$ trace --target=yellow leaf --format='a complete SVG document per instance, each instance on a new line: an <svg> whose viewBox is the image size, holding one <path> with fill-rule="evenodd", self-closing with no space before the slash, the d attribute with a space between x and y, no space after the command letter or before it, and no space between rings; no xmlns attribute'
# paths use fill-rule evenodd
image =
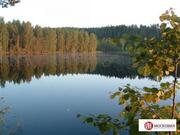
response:
<svg viewBox="0 0 180 135"><path fill-rule="evenodd" d="M157 94L158 98L159 97L161 96L161 92L160 90Z"/></svg>

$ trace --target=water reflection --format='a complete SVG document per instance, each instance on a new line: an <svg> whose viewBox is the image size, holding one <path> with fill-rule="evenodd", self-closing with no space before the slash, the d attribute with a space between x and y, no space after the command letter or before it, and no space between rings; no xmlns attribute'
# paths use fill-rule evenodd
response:
<svg viewBox="0 0 180 135"><path fill-rule="evenodd" d="M4 96L6 101L4 105L11 107L11 112L20 118L23 130L23 135L99 135L99 131L91 126L82 124L76 117L76 113L87 114L97 114L104 113L115 117L121 109L115 100L110 100L107 93L117 90L118 87L122 87L128 83L134 86L143 87L143 86L156 85L156 82L147 78L139 79L137 76L136 72L131 66L131 58L125 55L96 54L76 54L72 55L52 54L47 55L21 56L1 56L0 61L0 76L1 86L6 86L0 89L0 96ZM16 119L13 117L8 116L3 118L7 121L6 127L14 127Z"/></svg>
<svg viewBox="0 0 180 135"><path fill-rule="evenodd" d="M0 83L1 87L4 87L7 81L9 82L13 82L19 84L23 82L29 82L31 81L33 77L38 78L39 78L44 75L44 76L55 75L77 74L81 73L96 74L112 77L112 75L114 77L125 78L123 77L135 78L137 75L136 71L131 67L131 59L129 56L125 55L120 55L98 54L94 54L90 53L92 54L65 54L67 55L57 54L38 55L18 56L1 56L0 59Z"/></svg>
<svg viewBox="0 0 180 135"><path fill-rule="evenodd" d="M130 56L128 55L123 54L119 55L111 54L100 54L102 55L97 55L98 60L96 68L96 70L92 73L102 75L110 77L114 77L123 78L127 77L133 79L136 77L137 77L137 73L135 69L133 68L132 67L132 60Z"/></svg>
<svg viewBox="0 0 180 135"><path fill-rule="evenodd" d="M50 75L65 75L71 73L82 73L91 72L95 70L96 64L96 55L92 54L78 54L74 55L72 54L70 55L54 54L52 55L44 55L38 56L40 55L28 56L1 56L0 61L0 75L1 81L0 79L1 86L5 86L6 81L12 82L20 84L22 82L30 82L32 79L32 77L39 78L43 75L47 76Z"/></svg>

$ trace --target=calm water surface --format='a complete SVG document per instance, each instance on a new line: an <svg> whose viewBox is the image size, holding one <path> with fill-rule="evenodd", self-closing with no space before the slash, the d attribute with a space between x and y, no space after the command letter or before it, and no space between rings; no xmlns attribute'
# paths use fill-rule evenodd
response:
<svg viewBox="0 0 180 135"><path fill-rule="evenodd" d="M131 66L131 59L124 55L96 54L79 54L69 55L53 54L55 55L13 56L9 57L1 56L0 61L0 81L1 85L0 92L0 97L3 97L0 104L1 106L0 119L1 127L0 134L14 133L18 135L99 135L100 133L97 129L82 123L76 116L77 112L85 115L92 114L107 113L116 116L121 109L118 105L116 101L109 98L109 93L114 91L128 83L141 88L144 86L158 85L159 83L146 78L138 77L135 70ZM171 79L170 76L163 81Z"/></svg>

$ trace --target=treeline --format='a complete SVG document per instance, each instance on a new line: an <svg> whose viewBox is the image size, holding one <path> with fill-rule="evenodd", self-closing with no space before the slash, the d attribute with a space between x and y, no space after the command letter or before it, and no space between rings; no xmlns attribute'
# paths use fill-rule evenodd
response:
<svg viewBox="0 0 180 135"><path fill-rule="evenodd" d="M110 26L98 28L89 28L83 29L91 33L95 33L97 37L97 38L101 40L101 39L114 38L118 38L125 34L131 35L132 36L136 36L151 37L155 37L160 38L161 36L160 37L160 32L159 25L155 24L150 26L140 25L141 26L133 25L128 26L124 25L114 26Z"/></svg>
<svg viewBox="0 0 180 135"><path fill-rule="evenodd" d="M112 26L97 28L51 28L47 27L43 28L39 26L33 27L30 22L24 22L16 21L4 23L3 18L0 18L0 53L36 53L59 52L93 52L97 50L99 51L108 52L114 51L123 52L127 52L128 47L135 44L135 38L139 36L144 37L155 37L159 39L161 38L160 33L159 25L155 25L147 26L143 25L137 26L138 25L125 26L127 25Z"/></svg>
<svg viewBox="0 0 180 135"><path fill-rule="evenodd" d="M97 50L105 52L115 52L113 51L120 52L127 52L128 48L134 46L136 43L136 39L139 37L156 37L157 39L161 39L159 25L153 25L149 26L141 25L140 26L134 25L129 26L121 25L119 26L113 26L98 28L88 28L83 30L85 30L91 33L91 32L95 33L99 40Z"/></svg>
<svg viewBox="0 0 180 135"><path fill-rule="evenodd" d="M97 42L95 34L86 32L87 31L70 28L51 28L47 27L43 28L39 26L37 26L33 27L30 22L24 22L16 21L5 23L1 18L0 23L0 52L3 53L33 53L60 52L91 52L96 51L96 48Z"/></svg>
<svg viewBox="0 0 180 135"><path fill-rule="evenodd" d="M97 49L98 50L105 52L125 52L127 53L129 49L129 48L137 46L136 45L138 40L139 41L141 38L141 36L136 36L125 34L124 33L121 37L117 38L107 38L107 39L105 38L101 40L99 40L99 43Z"/></svg>

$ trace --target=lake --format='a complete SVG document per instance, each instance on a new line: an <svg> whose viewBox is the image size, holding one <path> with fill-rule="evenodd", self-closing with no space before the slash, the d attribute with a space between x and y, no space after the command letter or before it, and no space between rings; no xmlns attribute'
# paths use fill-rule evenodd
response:
<svg viewBox="0 0 180 135"><path fill-rule="evenodd" d="M0 95L1 99L0 122L1 125L0 134L14 133L18 135L100 135L98 129L82 123L76 116L79 113L86 115L91 114L95 114L106 113L115 116L119 113L121 109L116 100L110 100L110 92L117 91L119 87L124 87L127 83L140 88L144 86L150 86L154 85L158 87L159 83L148 78L145 78L138 76L136 70L131 67L132 60L128 55L106 54L99 53L97 54L67 54L66 55L58 54L36 55L30 56L0 56ZM172 79L171 77L167 77L162 80L167 81Z"/></svg>

